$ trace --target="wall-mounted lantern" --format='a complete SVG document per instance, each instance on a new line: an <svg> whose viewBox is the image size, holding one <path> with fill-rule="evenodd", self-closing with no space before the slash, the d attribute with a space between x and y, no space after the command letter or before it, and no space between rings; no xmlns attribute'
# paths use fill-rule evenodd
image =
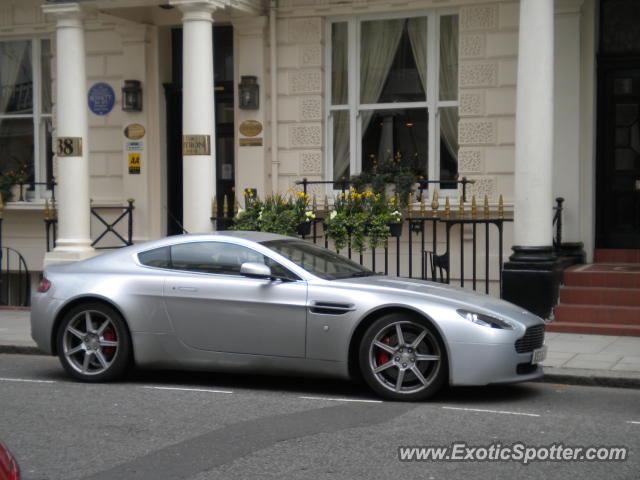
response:
<svg viewBox="0 0 640 480"><path fill-rule="evenodd" d="M136 80L125 80L122 89L122 110L128 112L142 112L142 91L141 82Z"/></svg>
<svg viewBox="0 0 640 480"><path fill-rule="evenodd" d="M239 86L239 109L255 110L259 108L259 87L256 76L242 76Z"/></svg>

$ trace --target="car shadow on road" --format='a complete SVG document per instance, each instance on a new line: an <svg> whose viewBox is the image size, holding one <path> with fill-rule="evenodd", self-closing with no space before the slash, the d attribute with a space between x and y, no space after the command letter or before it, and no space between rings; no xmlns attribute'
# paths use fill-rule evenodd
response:
<svg viewBox="0 0 640 480"><path fill-rule="evenodd" d="M126 382L129 383L181 388L201 388L256 391L264 393L284 393L301 395L374 400L378 399L362 381L354 381L317 377L305 377L270 375L261 375L182 371L163 371L135 370L128 375ZM500 402L525 402L543 394L538 383L526 383L524 384L494 385L474 387L448 387L437 393L430 401L451 404L474 404L479 405Z"/></svg>

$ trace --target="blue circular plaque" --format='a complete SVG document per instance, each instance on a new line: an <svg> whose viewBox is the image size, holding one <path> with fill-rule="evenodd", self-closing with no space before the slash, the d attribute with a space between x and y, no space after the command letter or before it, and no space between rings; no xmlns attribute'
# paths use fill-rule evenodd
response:
<svg viewBox="0 0 640 480"><path fill-rule="evenodd" d="M113 109L115 102L115 93L113 89L109 84L102 82L94 84L89 90L88 95L88 104L91 111L97 115L106 115Z"/></svg>

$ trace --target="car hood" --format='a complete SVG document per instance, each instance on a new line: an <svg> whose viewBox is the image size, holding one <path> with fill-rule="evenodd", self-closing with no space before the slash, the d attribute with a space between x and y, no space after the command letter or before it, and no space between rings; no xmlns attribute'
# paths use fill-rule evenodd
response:
<svg viewBox="0 0 640 480"><path fill-rule="evenodd" d="M455 308L462 308L481 313L518 320L528 326L539 324L544 321L539 317L519 306L492 296L445 284L415 279L376 275L374 276L341 280L337 281L343 287L351 286L355 288L370 288L377 291L384 290L386 293L434 301L448 304Z"/></svg>

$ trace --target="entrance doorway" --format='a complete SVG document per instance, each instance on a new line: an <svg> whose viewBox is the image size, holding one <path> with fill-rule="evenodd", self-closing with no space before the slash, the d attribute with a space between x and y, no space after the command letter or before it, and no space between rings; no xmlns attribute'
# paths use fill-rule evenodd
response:
<svg viewBox="0 0 640 480"><path fill-rule="evenodd" d="M234 94L233 71L233 30L231 26L214 26L212 31L214 55L215 127L216 194L218 201L218 213L222 215L224 199L231 210L234 203L234 187L235 183L234 158ZM171 235L183 233L183 197L182 128L182 28L172 29L172 82L164 85L167 117L166 126L167 158L167 234Z"/></svg>
<svg viewBox="0 0 640 480"><path fill-rule="evenodd" d="M640 249L640 30L636 27L640 22L640 3L635 0L600 0L600 41L598 61L598 105L596 205L596 249Z"/></svg>

